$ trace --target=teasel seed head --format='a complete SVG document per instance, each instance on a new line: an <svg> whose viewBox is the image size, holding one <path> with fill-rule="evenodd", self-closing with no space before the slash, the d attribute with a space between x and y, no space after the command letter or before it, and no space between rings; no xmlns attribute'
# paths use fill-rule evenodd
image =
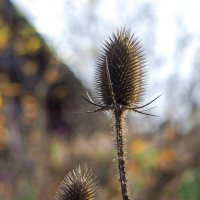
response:
<svg viewBox="0 0 200 200"><path fill-rule="evenodd" d="M101 111L118 110L125 111L127 110L151 116L157 116L152 114L145 112L153 108L141 110L152 103L162 95L158 96L149 102L141 106L141 97L144 93L146 82L146 72L145 68L146 64L146 61L144 57L142 48L138 40L132 35L128 29L123 28L119 30L110 37L105 43L97 58L96 74L95 81L95 91L98 102L97 104L86 92L87 97L82 96L84 100L93 105L96 109L92 111L87 111L87 113L91 113Z"/></svg>
<svg viewBox="0 0 200 200"><path fill-rule="evenodd" d="M72 171L67 174L59 187L56 195L55 200L93 200L96 196L97 185L96 178L93 174L92 171L87 168L83 171L81 170L80 165L79 167Z"/></svg>
<svg viewBox="0 0 200 200"><path fill-rule="evenodd" d="M115 104L123 108L132 107L137 105L144 90L144 74L145 61L142 49L138 41L129 31L125 29L121 29L114 33L105 44L100 53L97 60L97 65L96 82L98 97L101 103L106 106L111 107Z"/></svg>

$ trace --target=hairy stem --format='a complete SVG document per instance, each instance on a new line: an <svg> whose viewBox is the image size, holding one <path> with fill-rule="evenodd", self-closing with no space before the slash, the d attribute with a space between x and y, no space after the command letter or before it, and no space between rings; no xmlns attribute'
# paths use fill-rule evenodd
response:
<svg viewBox="0 0 200 200"><path fill-rule="evenodd" d="M114 113L114 123L113 127L114 131L114 134L116 138L116 145L117 155L119 174L119 179L121 187L122 199L125 200L130 200L128 196L127 185L126 173L125 166L124 147L124 140L125 124L125 112L120 109L115 109L113 115Z"/></svg>

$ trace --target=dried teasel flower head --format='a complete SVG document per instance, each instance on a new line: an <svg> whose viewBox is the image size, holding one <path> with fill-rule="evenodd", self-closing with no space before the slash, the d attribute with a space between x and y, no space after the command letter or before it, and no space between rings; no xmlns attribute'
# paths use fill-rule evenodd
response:
<svg viewBox="0 0 200 200"><path fill-rule="evenodd" d="M142 48L138 40L134 36L130 34L129 30L124 28L119 30L110 37L108 41L106 41L97 59L96 74L95 81L97 97L100 103L95 103L89 95L90 94L86 93L88 98L82 96L85 100L97 108L98 109L89 112L93 112L119 109L123 111L128 110L151 116L156 116L147 113L140 109L147 106L161 96L159 96L144 105L139 105L140 101L145 89L145 60Z"/></svg>
<svg viewBox="0 0 200 200"><path fill-rule="evenodd" d="M144 71L145 61L140 44L129 31L125 29L120 29L122 30L118 30L116 34L113 34L105 44L101 52L98 57L97 64L96 82L99 98L103 105L111 106L111 107L115 104L124 107L131 107L137 105L144 90Z"/></svg>
<svg viewBox="0 0 200 200"><path fill-rule="evenodd" d="M79 165L79 167L72 171L67 174L59 187L55 198L57 200L92 200L96 197L96 193L97 187L96 178L93 174L92 171L87 168L86 170L82 171L80 167Z"/></svg>

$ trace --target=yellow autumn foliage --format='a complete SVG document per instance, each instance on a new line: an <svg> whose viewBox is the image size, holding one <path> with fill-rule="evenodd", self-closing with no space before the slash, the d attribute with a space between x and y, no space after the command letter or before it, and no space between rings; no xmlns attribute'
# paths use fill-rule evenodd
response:
<svg viewBox="0 0 200 200"><path fill-rule="evenodd" d="M31 37L27 39L26 45L26 49L28 53L33 53L37 51L41 46L42 45L40 39L39 38L35 36L31 36Z"/></svg>
<svg viewBox="0 0 200 200"><path fill-rule="evenodd" d="M7 48L8 44L9 44L10 36L10 31L8 27L4 25L0 27L0 49L4 49Z"/></svg>
<svg viewBox="0 0 200 200"><path fill-rule="evenodd" d="M139 154L143 153L146 149L147 148L149 147L149 143L146 141L139 139L135 140L133 143L132 141L131 148L131 152L135 154Z"/></svg>
<svg viewBox="0 0 200 200"><path fill-rule="evenodd" d="M158 165L160 168L164 168L168 166L169 166L169 165L176 157L176 151L174 149L170 148L167 148L163 149L160 153L160 157Z"/></svg>

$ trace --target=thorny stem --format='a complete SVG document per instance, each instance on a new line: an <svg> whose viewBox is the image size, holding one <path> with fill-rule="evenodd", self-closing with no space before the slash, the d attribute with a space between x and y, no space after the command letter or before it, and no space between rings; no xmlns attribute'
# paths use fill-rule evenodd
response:
<svg viewBox="0 0 200 200"><path fill-rule="evenodd" d="M114 131L114 134L116 138L116 145L117 155L119 174L119 179L121 187L122 199L125 200L130 200L128 196L127 185L126 173L125 169L125 165L124 148L124 137L123 139L124 133L125 114L124 111L118 108L116 108L113 113L114 117L114 123L113 127Z"/></svg>

